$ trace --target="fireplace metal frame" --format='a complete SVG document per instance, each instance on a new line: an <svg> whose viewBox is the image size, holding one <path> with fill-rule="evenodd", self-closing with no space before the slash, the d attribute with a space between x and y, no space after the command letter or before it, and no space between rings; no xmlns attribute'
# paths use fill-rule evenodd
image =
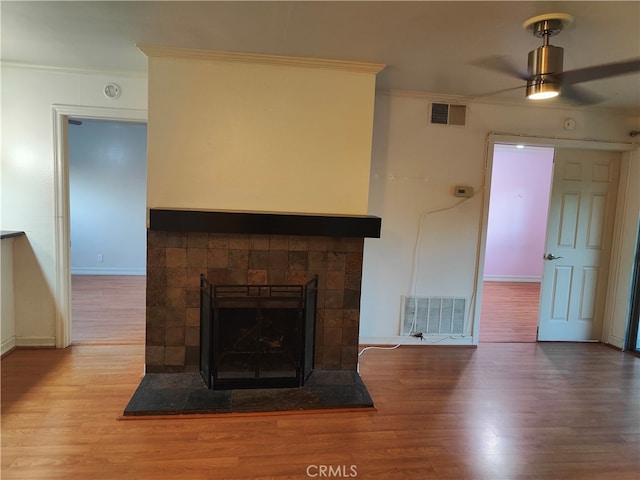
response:
<svg viewBox="0 0 640 480"><path fill-rule="evenodd" d="M315 342L315 327L318 281L317 276L304 285L213 285L201 274L200 297L200 372L207 386L212 389L300 387L301 387L312 373L314 366ZM221 322L229 321L223 317L230 312L248 314L255 323L254 329L248 333L252 341L251 346L239 351L225 351L220 344L224 335L221 331ZM294 345L287 350L278 348L266 348L264 343L270 340L262 335L261 330L265 319L264 312L278 311L283 315L296 314L292 332L288 335L288 339L294 338ZM235 378L222 367L224 359L235 355L239 358L249 358L255 362L253 376L248 376L247 371ZM269 371L265 363L277 356L288 356L296 373L282 376L266 375ZM222 324L222 329L230 327Z"/></svg>

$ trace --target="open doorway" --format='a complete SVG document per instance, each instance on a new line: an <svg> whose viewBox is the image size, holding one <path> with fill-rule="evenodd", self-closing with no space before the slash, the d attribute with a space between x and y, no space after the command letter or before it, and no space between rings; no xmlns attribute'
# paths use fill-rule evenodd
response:
<svg viewBox="0 0 640 480"><path fill-rule="evenodd" d="M66 142L68 167L69 195L72 343L144 343L144 333L146 273L146 123L105 119L69 117Z"/></svg>
<svg viewBox="0 0 640 480"><path fill-rule="evenodd" d="M484 268L483 289L479 342L535 342L537 338L538 309L543 267L543 259L553 167L554 148L550 147L507 144L494 145Z"/></svg>
<svg viewBox="0 0 640 480"><path fill-rule="evenodd" d="M71 298L71 271L70 248L71 239L69 186L68 135L69 119L79 118L83 119L106 120L147 123L147 110L142 110L66 105L53 105L54 172L55 222L54 230L55 238L55 274L57 287L54 293L57 307L55 328L56 348L65 348L71 345L72 327Z"/></svg>

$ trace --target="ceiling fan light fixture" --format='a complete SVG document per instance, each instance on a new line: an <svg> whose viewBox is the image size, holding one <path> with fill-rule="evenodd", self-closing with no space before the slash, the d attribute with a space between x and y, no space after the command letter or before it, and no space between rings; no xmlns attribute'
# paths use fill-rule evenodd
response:
<svg viewBox="0 0 640 480"><path fill-rule="evenodd" d="M549 99L557 96L560 94L561 88L560 84L555 82L547 82L543 80L533 80L527 82L526 93L526 97L531 100L538 100Z"/></svg>
<svg viewBox="0 0 640 480"><path fill-rule="evenodd" d="M561 81L559 75L562 75L563 65L563 48L547 44L529 52L528 58L528 70L529 78L526 89L526 98L533 100L540 100L552 98L558 96L561 90Z"/></svg>

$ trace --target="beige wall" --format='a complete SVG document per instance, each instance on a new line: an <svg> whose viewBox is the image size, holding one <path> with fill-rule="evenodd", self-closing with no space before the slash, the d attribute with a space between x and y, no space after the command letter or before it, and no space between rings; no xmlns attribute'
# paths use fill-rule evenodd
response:
<svg viewBox="0 0 640 480"><path fill-rule="evenodd" d="M148 189L148 207L172 207L316 213L363 214L367 213L375 88L375 72L360 72L309 65L274 65L256 55L250 62L204 58L191 59L159 56L152 53L149 58Z"/></svg>

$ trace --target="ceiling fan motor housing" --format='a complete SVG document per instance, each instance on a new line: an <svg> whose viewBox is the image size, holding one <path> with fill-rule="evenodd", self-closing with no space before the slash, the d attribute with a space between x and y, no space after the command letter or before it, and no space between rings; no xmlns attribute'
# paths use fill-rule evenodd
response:
<svg viewBox="0 0 640 480"><path fill-rule="evenodd" d="M531 51L528 55L528 72L531 78L532 78L542 75L558 75L558 78L562 72L563 64L563 48L550 45L546 45Z"/></svg>
<svg viewBox="0 0 640 480"><path fill-rule="evenodd" d="M561 82L561 78L563 66L563 48L550 45L545 45L529 52L528 58L528 71L529 79L527 83L527 97L535 92L543 85L554 84L558 84L558 92Z"/></svg>

